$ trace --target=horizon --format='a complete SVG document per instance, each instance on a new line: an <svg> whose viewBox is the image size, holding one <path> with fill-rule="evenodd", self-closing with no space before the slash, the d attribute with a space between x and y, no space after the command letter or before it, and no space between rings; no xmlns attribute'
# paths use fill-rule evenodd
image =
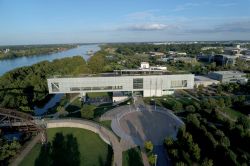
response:
<svg viewBox="0 0 250 166"><path fill-rule="evenodd" d="M142 0L135 1L118 2L114 0L99 2L97 0L84 2L77 0L72 2L55 0L51 1L46 0L42 1L37 1L27 0L23 1L11 0L0 0L0 18L2 23L0 35L0 46L15 45L38 45L45 44L102 43L129 43L152 42L167 42L190 41L246 41L250 40L250 12L249 8L250 4L250 0L243 0L239 1L231 0L210 0L206 1L190 0L192 1L182 0L178 2L160 0L152 2L143 3Z"/></svg>

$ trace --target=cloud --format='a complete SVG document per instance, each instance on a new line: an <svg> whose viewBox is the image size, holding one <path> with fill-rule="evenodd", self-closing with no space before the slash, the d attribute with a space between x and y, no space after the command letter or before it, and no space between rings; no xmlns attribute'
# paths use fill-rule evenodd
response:
<svg viewBox="0 0 250 166"><path fill-rule="evenodd" d="M138 24L130 25L126 27L121 28L119 28L123 30L138 31L157 31L169 29L171 26L165 24L155 23L148 23L146 24Z"/></svg>
<svg viewBox="0 0 250 166"><path fill-rule="evenodd" d="M220 4L217 4L218 7L231 7L237 5L237 3L224 3Z"/></svg>
<svg viewBox="0 0 250 166"><path fill-rule="evenodd" d="M150 19L155 17L155 12L160 11L156 9L152 9L150 10L142 11L131 13L125 16L129 19L137 20Z"/></svg>
<svg viewBox="0 0 250 166"><path fill-rule="evenodd" d="M226 23L218 25L215 26L210 28L206 28L194 29L186 30L186 32L191 33L221 33L225 32L238 33L250 33L250 20L245 20L247 21L237 21L230 23Z"/></svg>
<svg viewBox="0 0 250 166"><path fill-rule="evenodd" d="M172 11L175 12L186 10L191 9L194 7L197 7L203 5L200 3L184 3L186 4L179 5L175 7Z"/></svg>

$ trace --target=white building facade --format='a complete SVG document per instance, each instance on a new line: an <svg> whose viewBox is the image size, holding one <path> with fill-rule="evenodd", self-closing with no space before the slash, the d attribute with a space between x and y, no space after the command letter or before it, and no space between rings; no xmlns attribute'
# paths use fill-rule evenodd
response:
<svg viewBox="0 0 250 166"><path fill-rule="evenodd" d="M83 96L89 92L126 92L124 91L131 92L141 92L144 97L161 96L170 94L176 89L192 89L194 86L194 74L177 74L175 75L127 75L113 76L87 77L55 78L51 78L47 79L48 87L50 94L65 93L79 93Z"/></svg>

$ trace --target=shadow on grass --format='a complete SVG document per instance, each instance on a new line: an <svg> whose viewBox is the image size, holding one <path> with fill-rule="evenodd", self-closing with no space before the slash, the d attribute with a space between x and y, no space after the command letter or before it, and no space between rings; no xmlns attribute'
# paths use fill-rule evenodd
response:
<svg viewBox="0 0 250 166"><path fill-rule="evenodd" d="M80 153L78 149L78 145L77 140L72 134L69 134L65 136L61 133L57 133L54 138L52 142L53 143L49 143L45 146L42 146L40 153L38 157L35 162L35 166L56 166L54 165L67 166L69 165L74 166L79 166L80 164Z"/></svg>
<svg viewBox="0 0 250 166"><path fill-rule="evenodd" d="M106 158L106 162L104 162L101 156L98 157L98 161L100 166L111 166L112 165L112 161L113 151L111 146L108 146L108 154Z"/></svg>
<svg viewBox="0 0 250 166"><path fill-rule="evenodd" d="M81 109L81 107L74 105L69 105L68 108L67 106L65 110L69 112L71 112L76 111Z"/></svg>
<svg viewBox="0 0 250 166"><path fill-rule="evenodd" d="M143 166L143 162L142 161L140 152L139 148L132 148L134 149L129 149L126 153L126 161L127 159L126 165L124 162L124 165L129 166Z"/></svg>

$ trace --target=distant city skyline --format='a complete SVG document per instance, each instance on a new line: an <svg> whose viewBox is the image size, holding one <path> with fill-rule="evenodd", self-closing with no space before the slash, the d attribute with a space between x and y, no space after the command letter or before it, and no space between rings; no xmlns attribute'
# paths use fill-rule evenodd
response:
<svg viewBox="0 0 250 166"><path fill-rule="evenodd" d="M29 44L79 43L94 43L117 42L183 41L198 41L221 40L250 40L250 0L180 0L176 1L160 0L153 1L137 0L118 1L116 0L99 1L95 0L87 1L74 0L70 1L62 0L25 0L21 1L15 0L0 0L0 28L0 45Z"/></svg>

